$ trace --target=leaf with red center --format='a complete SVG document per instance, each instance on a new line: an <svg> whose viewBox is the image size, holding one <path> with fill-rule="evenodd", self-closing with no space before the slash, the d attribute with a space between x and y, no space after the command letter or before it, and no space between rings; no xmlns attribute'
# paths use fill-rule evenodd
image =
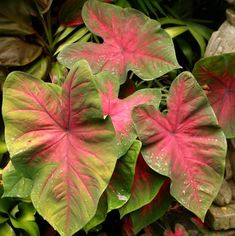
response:
<svg viewBox="0 0 235 236"><path fill-rule="evenodd" d="M86 224L95 214L100 196L106 188L112 174L117 158L115 148L116 142L114 130L110 119L103 119L100 100L89 66L86 61L80 61L70 72L61 88L54 84L48 84L25 73L17 72L10 74L4 85L3 114L6 130L6 141L13 163L17 170L33 180L33 187L31 195L32 201L38 212L62 235L72 235Z"/></svg>
<svg viewBox="0 0 235 236"><path fill-rule="evenodd" d="M227 138L231 138L235 137L235 53L226 54L205 58L199 61L195 66L193 72L199 83L207 89L206 93L208 97L210 103L217 117L218 121L224 132Z"/></svg>
<svg viewBox="0 0 235 236"><path fill-rule="evenodd" d="M137 235L139 231L156 221L164 215L168 209L172 201L172 198L170 194L169 189L170 184L169 180L166 180L163 185L162 185L160 190L152 201L148 204L144 206L140 209L130 213L130 217L132 221L133 231L135 235Z"/></svg>
<svg viewBox="0 0 235 236"><path fill-rule="evenodd" d="M107 72L101 72L96 77L96 82L101 98L102 103L103 115L105 116L109 115L111 118L116 132L119 155L119 157L125 154L132 144L137 137L136 132L134 128L131 114L134 107L141 104L153 104L157 106L159 105L161 97L161 93L160 89L144 89L137 91L133 94L124 99L118 99L119 87L119 81L114 79L114 77Z"/></svg>
<svg viewBox="0 0 235 236"><path fill-rule="evenodd" d="M100 2L93 0L88 0L84 5L82 12L82 16L85 23L89 30L103 38L104 43L100 44L92 43L76 43L67 47L59 54L58 59L61 63L70 68L76 61L82 58L88 61L94 73L104 71L108 71L116 75L120 78L120 82L124 83L126 79L126 75L129 70L133 71L136 75L145 80L151 80L160 76L174 69L179 67L175 56L173 43L169 35L164 30L160 28L160 23L149 18L137 10L130 8L123 8L113 5Z"/></svg>
<svg viewBox="0 0 235 236"><path fill-rule="evenodd" d="M165 178L165 177L161 176L151 169L145 162L142 156L140 154L137 161L137 162L134 179L132 186L131 192L131 196L127 203L121 208L119 210L121 218L125 215L129 213L139 209L147 204L149 204L155 197L159 191L164 182Z"/></svg>
<svg viewBox="0 0 235 236"><path fill-rule="evenodd" d="M138 135L143 144L142 153L145 160L150 167L157 172L168 177L172 180L171 189L171 194L185 207L196 214L199 218L204 219L206 213L217 193L221 185L223 179L226 150L226 140L213 112L203 91L190 72L184 72L177 77L173 82L169 93L168 102L168 114L163 114L152 105L141 105L133 109L133 117Z"/></svg>

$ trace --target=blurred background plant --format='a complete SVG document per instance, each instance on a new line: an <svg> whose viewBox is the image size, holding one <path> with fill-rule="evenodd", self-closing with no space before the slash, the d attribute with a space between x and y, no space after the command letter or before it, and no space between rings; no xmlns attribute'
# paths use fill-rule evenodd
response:
<svg viewBox="0 0 235 236"><path fill-rule="evenodd" d="M61 85L63 82L68 72L66 68L59 63L56 58L59 52L67 46L78 41L86 42L88 41L101 42L100 38L93 34L84 26L81 14L81 9L86 0L12 0L10 1L0 1L0 80L2 85L6 77L11 71L20 70L31 74L32 76ZM105 0L108 2L124 7L132 7L141 11L148 16L159 21L168 34L172 37L174 42L178 61L182 68L171 72L155 80L148 82L140 81L131 72L129 77L133 80L129 80L121 90L124 98L128 93L128 89L136 90L145 87L161 87L166 102L168 89L172 81L179 72L183 70L192 70L194 63L203 57L208 40L212 32L218 28L221 23L225 20L225 10L230 5L223 0L144 0ZM25 202L22 198L16 199L12 199L8 197L0 199L0 235L39 235L39 230L34 218L35 210L30 202ZM0 139L0 166L3 170L9 161L9 155L4 140L4 126L1 118ZM165 110L165 104L163 99L162 109ZM37 218L41 223L42 221L38 215ZM2 194L2 187L0 187L0 194ZM51 231L51 235L56 234Z"/></svg>

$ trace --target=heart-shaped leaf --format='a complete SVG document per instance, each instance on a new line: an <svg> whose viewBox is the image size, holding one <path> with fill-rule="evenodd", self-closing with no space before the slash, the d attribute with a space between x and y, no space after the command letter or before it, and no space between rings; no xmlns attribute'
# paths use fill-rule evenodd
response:
<svg viewBox="0 0 235 236"><path fill-rule="evenodd" d="M58 59L60 62L70 68L78 59L86 59L89 63L94 73L97 73L105 70L117 75L120 79L121 84L125 82L127 72L130 70L144 80L151 80L179 67L175 56L173 44L171 38L164 30L160 28L160 24L156 21L149 18L142 13L134 9L121 7L92 0L88 0L84 5L82 12L82 16L85 23L89 30L103 38L104 44L86 43L77 43L69 46L59 54Z"/></svg>
<svg viewBox="0 0 235 236"><path fill-rule="evenodd" d="M203 91L190 72L184 72L177 77L173 82L169 93L168 102L168 112L166 115L161 113L157 108L151 105L141 105L135 108L133 116L136 126L137 132L143 144L142 153L145 160L152 169L161 174L170 177L172 181L171 188L171 194L184 206L196 214L199 218L204 219L206 213L217 193L221 185L223 179L226 150L226 140L222 131L219 126L213 111L209 104Z"/></svg>
<svg viewBox="0 0 235 236"><path fill-rule="evenodd" d="M141 104L153 104L157 106L159 105L161 97L161 91L158 89L144 89L137 91L133 94L124 99L118 99L119 87L119 81L115 80L113 76L106 72L102 72L97 75L96 83L101 97L103 113L104 116L110 115L116 132L117 137L117 141L119 153L119 157L125 154L135 140L137 136L134 127L131 115L134 107Z"/></svg>
<svg viewBox="0 0 235 236"><path fill-rule="evenodd" d="M95 214L100 196L107 186L117 160L115 133L110 119L103 119L100 100L89 66L86 61L80 61L70 72L61 88L54 84L49 84L20 72L10 74L4 85L3 113L6 130L6 141L14 166L26 176L34 180L31 196L33 203L38 212L62 235L72 235L86 224Z"/></svg>
<svg viewBox="0 0 235 236"><path fill-rule="evenodd" d="M141 154L140 154L137 161L135 172L134 181L132 185L131 194L131 196L127 203L121 208L119 210L121 218L125 215L129 213L139 209L144 206L150 203L156 196L164 182L165 178L154 171L146 164Z"/></svg>
<svg viewBox="0 0 235 236"><path fill-rule="evenodd" d="M226 54L205 58L196 63L193 72L195 76L199 82L202 86L206 87L206 93L208 97L210 103L213 108L216 115L219 123L223 130L227 138L231 138L235 137L235 53Z"/></svg>

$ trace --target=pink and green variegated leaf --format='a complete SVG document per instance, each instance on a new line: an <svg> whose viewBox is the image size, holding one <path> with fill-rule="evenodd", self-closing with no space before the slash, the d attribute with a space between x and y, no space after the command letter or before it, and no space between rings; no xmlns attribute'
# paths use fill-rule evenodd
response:
<svg viewBox="0 0 235 236"><path fill-rule="evenodd" d="M142 207L151 202L155 197L159 191L164 182L165 178L154 171L146 164L142 156L140 155L139 155L136 166L134 180L131 191L131 196L130 198L124 206L119 209L120 214L121 218L129 213L141 208Z"/></svg>
<svg viewBox="0 0 235 236"><path fill-rule="evenodd" d="M145 160L150 167L157 172L168 177L172 180L171 189L171 194L185 207L194 213L203 220L208 209L217 194L223 179L226 151L226 140L224 134L219 126L214 113L203 91L190 72L184 72L177 77L173 82L169 92L168 103L168 114L163 114L155 107L151 105L140 105L134 109L133 116L138 135L143 144L142 153Z"/></svg>
<svg viewBox="0 0 235 236"><path fill-rule="evenodd" d="M137 235L140 230L141 230L150 224L151 224L163 216L169 208L172 201L172 198L170 194L169 188L170 184L169 180L165 180L165 181L160 190L153 200L151 202L140 209L130 213L130 217L132 221L132 224L134 235Z"/></svg>
<svg viewBox="0 0 235 236"><path fill-rule="evenodd" d="M84 5L82 12L82 16L85 23L89 30L103 38L104 42L102 44L88 43L76 43L67 47L59 54L58 59L65 66L70 67L79 59L86 59L89 63L94 73L97 73L105 70L117 75L120 79L121 84L125 82L127 73L129 70L133 71L136 75L145 80L151 80L160 76L176 68L179 68L174 51L174 47L171 38L164 30L160 28L160 23L149 18L137 10L130 8L123 8L113 5L104 3L94 0L88 0Z"/></svg>
<svg viewBox="0 0 235 236"><path fill-rule="evenodd" d="M195 65L193 72L195 76L201 85L206 89L206 93L208 97L210 103L217 117L218 121L224 132L227 138L231 138L235 137L235 53L230 53L217 56L210 57L202 59Z"/></svg>
<svg viewBox="0 0 235 236"><path fill-rule="evenodd" d="M110 116L116 132L118 148L118 155L119 157L125 154L135 140L137 136L133 123L131 114L134 107L141 104L152 104L158 106L160 102L161 97L161 93L160 89L144 89L137 91L133 94L123 99L118 98L119 89L120 85L118 80L116 80L114 76L107 72L100 72L96 77L96 81L97 87L101 97L103 113L104 117L108 115Z"/></svg>
<svg viewBox="0 0 235 236"><path fill-rule="evenodd" d="M62 87L50 83L48 84L25 73L17 72L10 74L4 85L3 114L6 130L6 141L14 166L26 176L33 180L33 187L31 195L32 201L38 212L62 235L70 236L87 224L96 212L98 202L101 195L106 188L113 172L116 162L117 156L115 147L116 143L115 132L110 119L103 119L100 98L94 83L90 68L86 61L80 61L69 73Z"/></svg>
<svg viewBox="0 0 235 236"><path fill-rule="evenodd" d="M136 139L126 154L122 157L118 159L114 172L112 176L109 184L106 190L107 195L108 199L108 212L109 212L114 209L117 209L121 207L127 202L131 195L131 189L134 178L137 158L139 154L141 147L141 142L137 140Z"/></svg>

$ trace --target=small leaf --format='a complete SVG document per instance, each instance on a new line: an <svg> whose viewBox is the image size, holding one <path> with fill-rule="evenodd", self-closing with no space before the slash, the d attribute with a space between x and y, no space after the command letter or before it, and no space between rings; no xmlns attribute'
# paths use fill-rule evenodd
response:
<svg viewBox="0 0 235 236"><path fill-rule="evenodd" d="M169 180L165 180L165 181L160 190L155 197L151 202L140 209L130 213L130 217L132 221L132 225L134 234L137 235L138 232L150 224L151 224L163 216L169 208L172 201L172 198L170 194L169 184Z"/></svg>
<svg viewBox="0 0 235 236"><path fill-rule="evenodd" d="M27 233L28 235L33 236L40 236L40 234L38 226L35 220L34 213L35 215L36 211L32 205L31 203L27 203L21 202L18 204L19 212L15 216L11 215L10 216L10 220L14 228L20 229ZM20 217L17 217L18 216Z"/></svg>
<svg viewBox="0 0 235 236"><path fill-rule="evenodd" d="M83 20L90 31L103 38L104 44L88 43L77 43L67 47L58 55L58 59L61 63L70 68L78 59L86 59L89 63L94 73L98 73L102 71L108 71L118 76L121 83L125 83L127 71L131 70L143 80L152 80L176 68L179 68L175 55L172 41L168 34L161 28L158 22L149 18L137 10L129 8L123 8L110 4L108 4L93 0L88 0L85 4L82 11Z"/></svg>
<svg viewBox="0 0 235 236"><path fill-rule="evenodd" d="M3 197L11 197L26 198L30 197L31 192L32 188L32 182L30 179L26 178L22 175L22 173L16 171L10 160L7 166L7 167L4 168L2 178L3 179L4 193L2 196Z"/></svg>
<svg viewBox="0 0 235 236"><path fill-rule="evenodd" d="M30 74L34 77L38 78L39 79L44 79L47 74L47 72L49 64L49 58L47 57L43 57L41 58L34 63L33 64L32 66L25 71L26 72L29 74Z"/></svg>
<svg viewBox="0 0 235 236"><path fill-rule="evenodd" d="M206 87L206 93L208 97L210 103L213 108L218 120L221 127L222 127L227 139L235 137L235 53L230 53L217 56L210 57L202 59L198 62L196 64L193 70L194 75L202 86L202 87Z"/></svg>
<svg viewBox="0 0 235 236"><path fill-rule="evenodd" d="M132 144L132 145L125 155L118 160L113 174L109 184L106 190L108 203L108 212L109 212L114 209L118 209L126 203L130 197L131 193L131 187L134 179L135 169L137 158L139 154L141 146L141 142L137 140Z"/></svg>
<svg viewBox="0 0 235 236"><path fill-rule="evenodd" d="M39 6L42 13L46 13L50 8L52 4L53 0L36 0Z"/></svg>
<svg viewBox="0 0 235 236"><path fill-rule="evenodd" d="M28 43L19 38L15 37L0 37L0 65L7 66L21 66L26 65L38 58L42 52L42 48L40 46Z"/></svg>
<svg viewBox="0 0 235 236"><path fill-rule="evenodd" d="M145 162L141 155L138 158L135 173L134 180L131 191L131 196L127 203L121 208L119 210L121 218L125 215L129 213L139 209L152 201L159 191L165 179L163 176L161 176L152 170Z"/></svg>
<svg viewBox="0 0 235 236"><path fill-rule="evenodd" d="M89 66L86 61L80 61L70 72L61 88L54 84L49 84L21 72L14 72L9 75L4 84L3 114L6 130L5 135L12 162L17 170L33 180L33 187L31 195L32 201L38 212L63 236L69 236L85 226L91 219L95 215L99 199L106 188L113 172L117 160L115 132L110 119L103 119L100 100Z"/></svg>
<svg viewBox="0 0 235 236"><path fill-rule="evenodd" d="M138 106L134 109L133 116L138 135L143 144L142 155L147 163L152 169L161 174L167 176L172 180L171 189L171 194L185 207L194 213L203 220L208 209L217 194L223 180L226 151L226 140L222 131L219 126L213 111L209 104L205 95L191 73L185 72L177 77L173 82L170 89L168 100L168 114L161 114L157 108L151 105L142 105Z"/></svg>
<svg viewBox="0 0 235 236"><path fill-rule="evenodd" d="M137 91L133 94L123 99L118 99L119 87L120 87L119 82L114 76L107 72L101 72L96 77L96 81L97 87L101 96L102 106L104 118L108 115L110 116L116 132L117 138L118 149L119 151L118 155L119 157L125 154L132 144L137 136L133 124L131 115L134 107L141 104L154 104L157 106L159 105L161 97L161 93L160 89L144 89Z"/></svg>

